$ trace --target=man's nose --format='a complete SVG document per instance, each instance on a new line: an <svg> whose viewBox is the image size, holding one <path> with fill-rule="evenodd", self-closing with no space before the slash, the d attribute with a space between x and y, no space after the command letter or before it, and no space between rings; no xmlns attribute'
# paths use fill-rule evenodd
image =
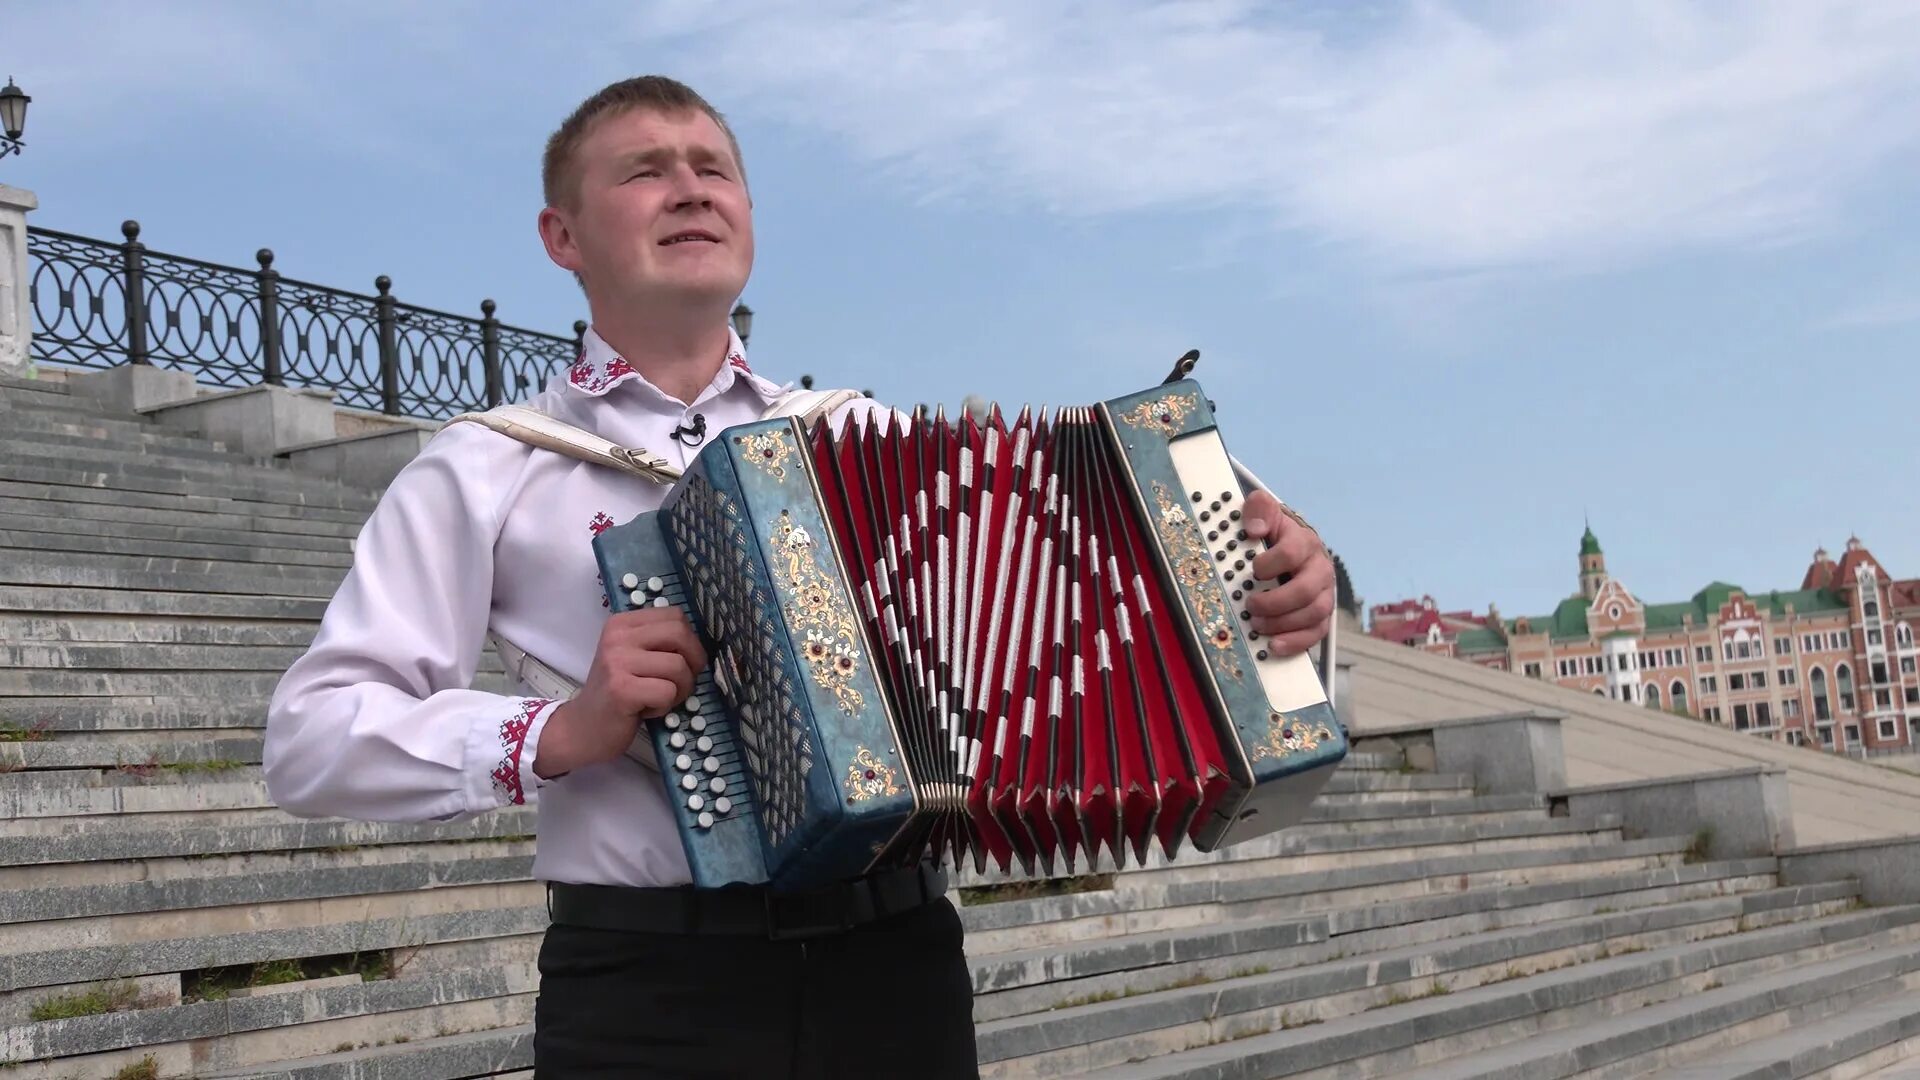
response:
<svg viewBox="0 0 1920 1080"><path fill-rule="evenodd" d="M675 207L711 205L711 193L705 178L700 175L696 169L682 165L673 170L674 184L673 193Z"/></svg>

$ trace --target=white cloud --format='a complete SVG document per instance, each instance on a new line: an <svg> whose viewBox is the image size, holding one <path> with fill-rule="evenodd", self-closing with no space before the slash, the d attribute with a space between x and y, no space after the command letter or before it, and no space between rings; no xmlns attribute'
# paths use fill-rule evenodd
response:
<svg viewBox="0 0 1920 1080"><path fill-rule="evenodd" d="M1449 4L1278 9L1224 0L1087 4L1022 0L977 4L894 0L710 5L674 0L642 8L632 32L675 49L676 63L724 108L770 115L828 135L929 199L1012 200L1072 214L1225 206L1393 271L1469 271L1518 266L1579 271L1686 249L1785 244L1833 228L1858 184L1920 145L1920 5L1892 2L1619 3L1518 5L1499 18L1470 15Z"/></svg>

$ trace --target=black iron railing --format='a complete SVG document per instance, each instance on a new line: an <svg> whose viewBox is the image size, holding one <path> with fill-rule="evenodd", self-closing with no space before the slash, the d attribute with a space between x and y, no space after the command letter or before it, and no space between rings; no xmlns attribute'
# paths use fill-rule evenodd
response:
<svg viewBox="0 0 1920 1080"><path fill-rule="evenodd" d="M28 231L34 356L50 363L100 368L145 363L192 373L198 382L233 387L268 384L331 389L340 405L434 419L526 397L578 356L586 322L576 322L570 338L502 325L492 299L482 301L479 319L420 307L395 300L387 276L376 278L377 296L354 293L281 277L267 248L257 252L258 270L247 270L149 250L139 240L139 223L127 221L119 244L52 230Z"/></svg>

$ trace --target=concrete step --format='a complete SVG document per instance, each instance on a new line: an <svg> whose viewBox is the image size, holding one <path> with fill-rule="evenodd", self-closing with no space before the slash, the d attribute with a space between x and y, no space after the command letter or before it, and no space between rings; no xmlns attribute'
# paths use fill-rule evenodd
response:
<svg viewBox="0 0 1920 1080"><path fill-rule="evenodd" d="M531 809L514 807L455 823L387 823L286 817L282 823L234 828L123 829L97 831L78 836L0 838L0 866L9 867L138 859L173 858L234 853L337 848L383 844L414 844L442 840L462 840L533 835L536 819Z"/></svg>
<svg viewBox="0 0 1920 1080"><path fill-rule="evenodd" d="M0 431L0 460L47 468L119 473L134 477L225 487L237 483L249 489L291 493L304 502L319 497L340 497L372 503L378 493L315 473L296 472L284 465L258 463L253 459L204 447L197 453L189 449L124 446L112 440L69 439L41 434L19 439Z"/></svg>
<svg viewBox="0 0 1920 1080"><path fill-rule="evenodd" d="M22 539L11 542L16 546L39 546L64 550L79 536L119 543L202 545L220 549L266 548L299 553L293 557L307 557L309 552L345 558L353 551L350 536L312 536L289 532L263 532L195 526L148 524L115 520L89 520L83 525L58 512L67 504L40 503L37 513L14 513L0 507L0 530L22 534ZM184 553L214 558L234 558L223 550Z"/></svg>
<svg viewBox="0 0 1920 1080"><path fill-rule="evenodd" d="M111 483L111 476L41 469L42 479L24 480L0 475L0 497L36 499L50 502L118 506L136 509L197 511L360 525L368 515L368 509L254 499L240 492L227 493L212 484L189 491L157 491Z"/></svg>
<svg viewBox="0 0 1920 1080"><path fill-rule="evenodd" d="M366 1080L377 1077L410 1078L429 1080L491 1076L504 1080L531 1080L533 1027L529 1024L409 1042L403 1045L380 1045L320 1056L278 1061L271 1068L203 1073L204 1080L231 1080L243 1077L253 1080Z"/></svg>
<svg viewBox="0 0 1920 1080"><path fill-rule="evenodd" d="M995 1004L994 1015L1010 1015L1011 1008L1029 1011L1112 989L1113 979L1095 988L1087 979L1293 947L1290 957L1246 960L1245 965L1292 966L1335 951L1346 954L1417 945L1493 929L1591 914L1755 890L1773 884L1770 859L1639 872L1588 882L1559 882L1525 886L1491 886L1448 895L1297 912L1286 915L1177 923L1167 928L1070 941L1054 939L1032 947L977 955L969 943L977 995L1047 985L1049 993L1025 993L1013 1004ZM1120 980L1128 989L1172 983L1187 976L1170 972ZM1156 913L1141 922L1171 921Z"/></svg>
<svg viewBox="0 0 1920 1080"><path fill-rule="evenodd" d="M133 464L121 465L91 465L48 458L0 459L0 479L17 484L36 484L54 488L106 489L118 492L185 498L213 495L238 503L252 503L366 513L372 510L376 496L321 480L306 485L299 478L229 477L224 481L214 474L202 475L164 467Z"/></svg>
<svg viewBox="0 0 1920 1080"><path fill-rule="evenodd" d="M1661 1080L1797 1080L1815 1076L1920 1077L1920 1062L1914 1042L1920 1039L1920 991L1907 990L1879 1003L1855 1005L1842 1013L1813 1022L1789 1022L1786 1030L1718 1052L1684 1065L1662 1069L1647 1076ZM1791 1014L1774 1014L1781 1021Z"/></svg>
<svg viewBox="0 0 1920 1080"><path fill-rule="evenodd" d="M231 697L258 701L263 705L269 700L282 674L277 671L185 672L43 671L0 668L0 720L10 712L29 713L18 722L28 726L39 721L29 710L7 708L7 698L171 696L192 697ZM471 685L475 688L497 693L511 692L504 676L482 671Z"/></svg>
<svg viewBox="0 0 1920 1080"><path fill-rule="evenodd" d="M1260 1077L1406 1076L1430 1080L1561 1077L1623 1062L1697 1033L1727 1027L1744 1019L1920 971L1920 906L1857 912L1632 953L1461 991L1445 988L1360 1013L1327 1019L1247 1012L1217 1027L1208 1045L1086 1073L1111 1080L1221 1080Z"/></svg>
<svg viewBox="0 0 1920 1080"><path fill-rule="evenodd" d="M22 529L0 526L0 548L33 551L53 549L73 553L89 553L167 559L197 559L223 563L284 565L292 563L314 567L338 568L343 572L352 562L350 551L320 551L255 544L191 542L108 535L76 534L50 521L39 523L44 528Z"/></svg>
<svg viewBox="0 0 1920 1080"><path fill-rule="evenodd" d="M0 611L57 614L128 615L183 618L216 617L299 620L316 624L324 613L328 597L257 596L161 589L138 592L112 588L56 585L16 585L0 582Z"/></svg>
<svg viewBox="0 0 1920 1080"><path fill-rule="evenodd" d="M481 861L520 857L531 853L531 834L509 834L493 838L459 839L428 832L417 842L366 845L352 844L253 852L244 851L149 858L135 862L96 861L0 866L0 888L23 893L98 888L109 892L122 886L163 888L176 881L212 881L228 878L239 880L306 874L325 876L360 871L377 878L391 865L451 859ZM109 903L113 896L87 903Z"/></svg>
<svg viewBox="0 0 1920 1080"><path fill-rule="evenodd" d="M72 414L42 414L16 409L8 419L7 428L10 435L23 438L50 437L80 439L129 447L140 446L162 449L178 449L227 454L240 461L252 464L267 464L272 460L249 456L228 448L222 441L159 428L138 417L118 415L81 416Z"/></svg>
<svg viewBox="0 0 1920 1080"><path fill-rule="evenodd" d="M285 515L275 506L275 513L225 512L209 506L175 509L117 503L110 500L82 501L76 497L60 500L17 494L0 494L0 512L37 521L52 519L72 522L75 528L87 530L110 524L124 527L169 528L212 533L289 546L297 539L347 542L349 549L367 515L351 514L339 519L324 519L319 515ZM205 539L181 534L178 539ZM15 485L13 491L25 490L23 485Z"/></svg>
<svg viewBox="0 0 1920 1080"><path fill-rule="evenodd" d="M1445 941L1381 951L1351 951L1343 958L1276 971L1250 964L1224 979L1193 977L1121 995L1097 994L1055 1011L977 1025L985 1077L1065 1075L1208 1045L1224 1030L1249 1030L1278 1018L1276 1026L1295 1026L1359 1014L1434 993L1437 985L1449 993L1523 979L1537 972L1742 932L1757 912L1777 922L1831 916L1851 899L1850 889L1777 889L1651 906L1637 912L1597 915L1486 932Z"/></svg>
<svg viewBox="0 0 1920 1080"><path fill-rule="evenodd" d="M70 460L96 462L141 461L188 466L221 466L238 470L273 469L272 460L253 457L227 450L223 444L176 433L163 433L158 430L108 430L84 423L43 423L33 426L9 426L0 438L0 450L38 456L74 455Z"/></svg>
<svg viewBox="0 0 1920 1080"><path fill-rule="evenodd" d="M1473 795L1475 791L1475 779L1465 774L1427 773L1404 773L1387 771L1343 770L1335 773L1323 789L1322 796L1361 794L1379 797L1391 796L1413 798Z"/></svg>

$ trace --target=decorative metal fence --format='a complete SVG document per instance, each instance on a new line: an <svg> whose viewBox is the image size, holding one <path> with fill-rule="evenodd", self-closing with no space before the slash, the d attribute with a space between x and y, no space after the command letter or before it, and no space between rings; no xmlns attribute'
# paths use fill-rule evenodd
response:
<svg viewBox="0 0 1920 1080"><path fill-rule="evenodd" d="M100 368L145 363L190 372L199 382L234 387L269 384L330 389L340 405L433 419L522 398L578 356L586 322L575 322L571 338L502 325L492 299L482 301L479 319L405 304L392 297L389 277L376 278L377 295L358 294L283 277L274 268L271 250L257 252L258 270L246 270L149 250L139 240L139 223L127 220L119 244L47 229L28 230L34 355L46 362Z"/></svg>

